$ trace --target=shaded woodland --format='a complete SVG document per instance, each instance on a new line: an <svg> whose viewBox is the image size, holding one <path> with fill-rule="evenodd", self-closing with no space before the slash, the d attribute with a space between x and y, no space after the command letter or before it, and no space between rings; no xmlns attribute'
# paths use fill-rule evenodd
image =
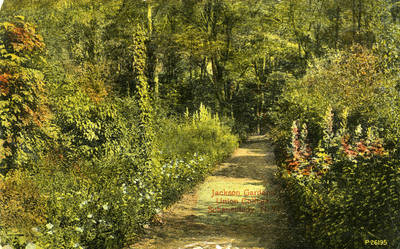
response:
<svg viewBox="0 0 400 249"><path fill-rule="evenodd" d="M12 245L17 248L122 248L135 241L154 216L179 199L181 195L203 180L215 165L230 155L249 134L268 134L274 144L278 168L276 176L281 186L293 230L288 248L367 248L377 243L388 248L397 248L400 244L400 153L400 87L399 83L400 3L395 0L194 0L80 0L5 0L0 13L0 245Z"/></svg>

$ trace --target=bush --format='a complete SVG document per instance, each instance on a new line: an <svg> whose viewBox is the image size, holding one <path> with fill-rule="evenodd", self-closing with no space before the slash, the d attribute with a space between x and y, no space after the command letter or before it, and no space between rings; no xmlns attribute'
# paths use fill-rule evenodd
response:
<svg viewBox="0 0 400 249"><path fill-rule="evenodd" d="M393 247L400 242L397 228L400 224L398 217L398 208L400 204L399 196L396 190L400 186L399 159L384 149L382 141L372 127L363 132L360 125L354 132L349 132L346 125L346 120L341 120L342 126L335 131L331 114L329 110L325 116L324 135L318 146L314 147L307 144L307 127L299 128L294 121L292 132L292 144L289 148L289 160L282 171L281 178L285 191L285 198L293 227L298 227L299 241L306 241L305 245L314 248L366 248L365 240L372 240L377 239L386 240L388 245Z"/></svg>
<svg viewBox="0 0 400 249"><path fill-rule="evenodd" d="M135 100L129 98L122 100L114 100L112 115L106 115L107 119L96 119L101 125L96 134L104 134L101 143L86 145L93 151L103 151L98 154L88 153L94 157L90 158L83 154L58 148L31 167L30 178L20 179L22 186L29 184L36 187L35 198L45 202L40 216L30 209L26 209L27 217L42 217L38 223L20 221L25 230L15 225L16 234L3 234L1 240L23 248L30 243L42 248L122 248L127 241L135 238L152 219L154 215L180 198L182 194L204 178L216 162L229 155L237 145L237 138L229 133L229 128L220 123L219 119L203 107L191 117L188 113L185 118L177 123L172 117L159 123L157 140L153 142L154 148L158 148L149 162L146 156L139 132L138 108ZM177 148L166 146L172 141L176 142ZM10 202L0 202L2 208L10 204ZM77 143L71 148L78 149L82 146ZM73 162L67 155L75 155ZM33 234L27 233L33 229L37 232ZM5 197L13 192L7 191ZM108 113L107 108L102 111ZM5 229L9 227L1 225Z"/></svg>
<svg viewBox="0 0 400 249"><path fill-rule="evenodd" d="M6 243L16 248L121 248L131 239L135 239L145 225L150 223L155 214L178 199L187 190L203 179L216 163L233 152L237 145L237 138L231 134L230 128L203 106L193 115L186 114L184 119L165 118L157 122L145 75L142 71L146 61L139 57L145 55L145 45L140 39L136 40L135 59L138 82L136 98L117 98L105 90L105 82L102 78L101 65L82 65L83 73L76 79L71 79L67 72L65 79L45 85L41 65L44 43L33 27L19 18L15 23L3 23L0 27L0 68L4 72L0 77L0 183L0 247Z"/></svg>
<svg viewBox="0 0 400 249"><path fill-rule="evenodd" d="M6 22L0 24L0 133L0 173L6 173L8 170L26 166L28 160L33 160L32 155L37 156L41 149L45 148L46 142L52 133L52 129L50 129L49 122L51 116L47 104L46 92L43 73L41 71L39 66L43 64L40 55L44 50L45 45L41 36L37 34L33 26L23 21L23 18L17 18L11 23Z"/></svg>
<svg viewBox="0 0 400 249"><path fill-rule="evenodd" d="M335 113L340 113L347 108L351 116L356 113L363 115L368 115L376 106L377 100L384 92L384 88L393 87L393 82L387 82L380 67L379 58L369 50L359 45L354 45L347 51L335 51L327 56L327 58L317 60L312 64L303 78L289 85L285 93L285 98L294 101L302 106L310 108L314 108L322 113L330 106Z"/></svg>
<svg viewBox="0 0 400 249"><path fill-rule="evenodd" d="M163 200L166 205L172 203L178 199L184 191L190 188L203 179L206 174L209 173L213 166L231 154L238 145L238 138L231 134L229 127L221 122L217 115L213 115L202 104L198 110L192 116L187 112L182 120L170 119L162 119L156 141L159 147L162 164L163 179L162 186L164 195Z"/></svg>
<svg viewBox="0 0 400 249"><path fill-rule="evenodd" d="M216 162L231 154L237 146L237 137L231 134L230 128L222 123L217 115L212 115L202 104L198 110L191 116L188 112L186 113L183 121L169 120L164 120L163 127L161 130L157 140L160 145L160 149L165 153L169 155L178 155L178 157L191 157L196 153L200 155L209 157L211 162Z"/></svg>
<svg viewBox="0 0 400 249"><path fill-rule="evenodd" d="M354 130L359 123L366 127L373 126L387 129L385 137L397 137L399 128L394 128L396 113L398 109L398 94L395 88L396 83L384 74L381 63L381 59L371 51L356 44L346 51L333 51L325 58L315 60L310 66L305 76L297 81L289 81L276 105L270 114L273 124L273 137L279 151L283 151L290 140L290 129L293 121L298 120L302 123L306 123L310 130L309 138L314 146L322 137L321 125L325 111L330 107L337 117L347 111L348 126ZM284 159L278 155L279 160Z"/></svg>
<svg viewBox="0 0 400 249"><path fill-rule="evenodd" d="M8 173L6 177L0 177L0 239L1 243L18 244L24 243L36 235L34 228L44 224L46 220L46 196L41 195L40 189L29 173L21 170L15 170Z"/></svg>
<svg viewBox="0 0 400 249"><path fill-rule="evenodd" d="M45 232L38 238L39 244L46 248L53 248L61 245L65 248L75 248L80 246L87 248L121 248L129 237L140 232L144 224L147 224L160 207L159 194L154 183L154 175L137 170L138 161L131 158L123 158L111 157L93 164L85 162L77 163L70 169L62 169L56 168L51 175L44 171L37 176L42 184L42 191L49 195L47 224L40 229Z"/></svg>

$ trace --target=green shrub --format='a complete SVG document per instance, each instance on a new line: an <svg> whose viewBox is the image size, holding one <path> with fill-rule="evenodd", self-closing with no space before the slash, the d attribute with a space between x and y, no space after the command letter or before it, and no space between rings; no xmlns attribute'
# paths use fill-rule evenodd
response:
<svg viewBox="0 0 400 249"><path fill-rule="evenodd" d="M52 135L52 130L49 125L51 114L47 105L47 99L43 73L39 70L44 60L39 56L43 52L45 47L42 37L36 33L35 27L23 21L23 17L15 18L12 23L5 22L0 24L0 173L5 173L9 170L26 166L27 162L39 153L41 149L46 148L46 142Z"/></svg>
<svg viewBox="0 0 400 249"><path fill-rule="evenodd" d="M47 225L41 227L42 235L38 238L39 244L46 248L60 248L61 244L65 248L74 248L78 245L87 248L121 248L128 239L141 231L143 225L147 224L160 207L159 194L153 184L155 176L137 169L139 161L132 158L105 158L94 164L85 162L77 163L68 169L54 169L53 173L44 171L36 177L42 184L42 191L49 196Z"/></svg>
<svg viewBox="0 0 400 249"><path fill-rule="evenodd" d="M131 239L135 239L156 214L175 201L186 191L204 178L216 163L233 152L237 145L237 137L231 134L230 128L203 106L193 115L186 114L184 119L164 118L157 122L146 77L143 71L145 64L145 34L138 33L135 42L135 67L138 85L135 97L118 98L109 93L101 72L102 64L68 65L79 71L73 80L65 68L65 78L56 77L61 82L50 82L45 85L45 77L41 71L41 56L44 52L44 43L33 27L18 19L15 23L3 23L0 28L0 69L4 72L0 76L0 181L0 247L6 243L18 248L122 248ZM47 77L54 77L54 73L48 73ZM128 95L135 92L132 88Z"/></svg>
<svg viewBox="0 0 400 249"><path fill-rule="evenodd" d="M308 139L315 146L322 137L321 126L325 112L330 107L337 117L346 111L348 115L348 126L354 130L359 123L365 126L374 126L387 129L385 137L394 141L399 129L395 127L398 107L398 93L395 89L396 82L385 75L382 70L381 59L371 51L356 44L346 51L333 51L324 58L315 60L309 67L305 76L295 81L289 81L282 94L280 99L269 115L273 122L272 136L280 154L290 142L290 129L294 120L298 120L302 123L306 123L310 132ZM283 161L282 157L278 155L278 161Z"/></svg>
<svg viewBox="0 0 400 249"><path fill-rule="evenodd" d="M8 173L6 177L0 177L0 240L0 244L23 244L33 238L36 234L35 230L31 228L37 227L45 223L47 214L46 211L46 205L47 197L42 195L39 187L36 183L33 178L28 172L20 170L13 170Z"/></svg>
<svg viewBox="0 0 400 249"><path fill-rule="evenodd" d="M164 120L163 126L158 135L158 142L161 150L168 155L176 155L179 157L191 157L196 153L200 155L209 157L212 162L216 162L231 154L237 146L237 137L231 134L230 128L221 122L217 115L213 115L201 104L199 111L196 111L192 116L186 113L183 122L174 120Z"/></svg>
<svg viewBox="0 0 400 249"><path fill-rule="evenodd" d="M365 240L386 240L389 246L395 248L399 242L397 228L400 225L396 210L400 203L398 193L394 190L399 188L399 163L397 154L399 127L397 123L398 93L395 89L395 82L382 72L380 59L369 50L356 45L348 51L336 51L324 59L319 60L311 66L304 78L289 83L271 116L275 123L272 133L276 147L276 154L281 170L279 175L284 191L284 196L295 236L301 247L322 248L366 248ZM361 127L371 127L366 130Z"/></svg>
<svg viewBox="0 0 400 249"><path fill-rule="evenodd" d="M204 107L194 114L176 123L172 118L159 122L157 141L153 143L154 148L159 148L158 152L153 153L150 162L146 157L140 135L137 102L130 98L118 100L116 98L111 106L113 110L101 109L106 113L112 112L106 119L95 119L102 125L95 134L104 134L101 143L89 144L91 159L84 154L56 147L49 155L40 159L31 169L29 178L21 179L21 184L27 184L31 182L33 186L37 186L37 198L44 198L45 202L40 223L32 223L22 222L25 230L16 227L17 234L4 235L2 241L24 248L29 242L41 248L122 248L127 241L136 238L146 224L150 223L154 215L180 198L182 194L204 178L216 162L229 155L237 145L237 138L229 133L229 128L223 125L216 116L212 116ZM173 138L178 147L166 146ZM72 148L76 151L84 145L75 143ZM21 232L33 229L37 232L31 235ZM36 215L31 209L26 211L29 217ZM103 152L98 154L92 152L99 150ZM92 117L82 115L81 119ZM75 156L72 162L69 156Z"/></svg>
<svg viewBox="0 0 400 249"><path fill-rule="evenodd" d="M169 118L165 118L161 120L158 128L159 131L155 141L158 145L160 159L162 163L162 171L163 179L161 184L163 191L163 203L168 206L179 198L185 190L189 189L201 180L209 173L213 166L224 158L231 154L238 145L238 138L231 134L229 127L221 122L218 116L214 115L202 105L192 116L187 111L183 119Z"/></svg>
<svg viewBox="0 0 400 249"><path fill-rule="evenodd" d="M301 79L290 84L286 90L284 97L304 107L317 109L322 114L330 106L335 113L340 113L346 108L349 110L350 116L355 113L362 115L368 115L377 104L377 100L383 93L383 89L389 87L393 87L393 82L387 81L381 71L378 57L374 55L371 51L359 45L354 45L347 51L335 51L327 56L327 58L316 60L308 70L306 75Z"/></svg>
<svg viewBox="0 0 400 249"><path fill-rule="evenodd" d="M389 246L394 248L399 242L399 234L397 228L400 224L398 217L399 195L396 189L400 187L399 160L393 153L385 150L382 143L373 127L363 131L360 125L354 132L349 132L345 120L341 120L342 126L336 129L330 111L328 111L325 118L325 123L322 129L324 134L318 146L310 146L307 142L307 126L300 128L294 122L292 132L292 142L288 153L290 157L281 173L281 178L285 191L285 198L292 225L299 228L297 232L300 240L308 242L304 246L311 246L315 248L366 248L365 240L386 240Z"/></svg>
<svg viewBox="0 0 400 249"><path fill-rule="evenodd" d="M183 193L195 186L199 181L203 180L206 174L210 172L210 170L213 165L207 159L202 157L195 153L190 160L186 159L177 159L169 161L165 161L161 168L162 176L162 180L161 184L162 188L162 196L163 206L168 206L176 201L181 197Z"/></svg>

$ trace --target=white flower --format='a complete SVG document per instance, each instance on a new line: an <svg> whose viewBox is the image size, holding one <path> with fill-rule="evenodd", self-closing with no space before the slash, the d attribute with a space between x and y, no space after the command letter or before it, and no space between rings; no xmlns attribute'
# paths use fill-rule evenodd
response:
<svg viewBox="0 0 400 249"><path fill-rule="evenodd" d="M53 224L49 223L47 225L46 223L46 227L49 231L50 230L55 226Z"/></svg>
<svg viewBox="0 0 400 249"><path fill-rule="evenodd" d="M361 125L359 125L357 126L355 131L356 135L361 135L361 134L363 130Z"/></svg>
<svg viewBox="0 0 400 249"><path fill-rule="evenodd" d="M89 218L89 219L93 217L93 215L91 214L89 214L88 213L87 218Z"/></svg>
<svg viewBox="0 0 400 249"><path fill-rule="evenodd" d="M26 249L36 249L36 245L32 243L28 243L25 248Z"/></svg>
<svg viewBox="0 0 400 249"><path fill-rule="evenodd" d="M104 210L108 210L109 209L108 204L105 204L102 206Z"/></svg>
<svg viewBox="0 0 400 249"><path fill-rule="evenodd" d="M122 190L123 194L126 194L127 192L127 188L125 184L126 183L122 184Z"/></svg>
<svg viewBox="0 0 400 249"><path fill-rule="evenodd" d="M85 201L83 201L80 205L79 204L80 208L82 208L88 203L86 199Z"/></svg>
<svg viewBox="0 0 400 249"><path fill-rule="evenodd" d="M77 227L76 226L75 231L82 233L83 232L83 228L79 227Z"/></svg>

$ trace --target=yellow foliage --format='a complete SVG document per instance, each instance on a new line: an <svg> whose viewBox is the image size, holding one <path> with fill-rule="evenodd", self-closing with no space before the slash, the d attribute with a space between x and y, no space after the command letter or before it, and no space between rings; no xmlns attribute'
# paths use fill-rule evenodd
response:
<svg viewBox="0 0 400 249"><path fill-rule="evenodd" d="M41 195L37 186L27 173L21 170L17 170L8 173L6 177L0 176L0 226L6 230L16 230L22 232L26 235L31 235L32 229L45 222L45 210L46 202L45 198Z"/></svg>

